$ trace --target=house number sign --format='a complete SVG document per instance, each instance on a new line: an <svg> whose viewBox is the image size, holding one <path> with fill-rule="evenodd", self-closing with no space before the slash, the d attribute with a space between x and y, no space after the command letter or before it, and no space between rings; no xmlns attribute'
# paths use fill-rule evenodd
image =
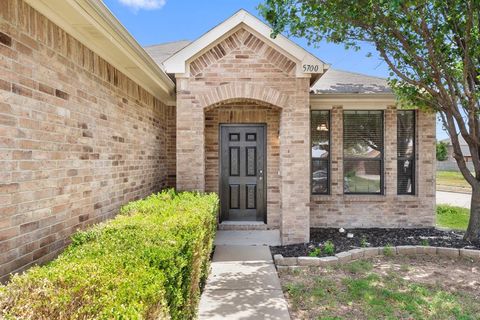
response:
<svg viewBox="0 0 480 320"><path fill-rule="evenodd" d="M319 71L319 65L311 64L303 64L303 72L306 73L315 73Z"/></svg>

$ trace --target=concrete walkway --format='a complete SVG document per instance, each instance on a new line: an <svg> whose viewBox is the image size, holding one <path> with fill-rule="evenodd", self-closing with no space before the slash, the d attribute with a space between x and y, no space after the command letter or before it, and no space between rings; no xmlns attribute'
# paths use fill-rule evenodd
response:
<svg viewBox="0 0 480 320"><path fill-rule="evenodd" d="M268 245L276 245L280 244L278 231L217 231L216 246L210 273L205 290L202 295L199 308L199 319L230 319L234 320L255 319L290 320L287 304L282 292L281 287Z"/></svg>
<svg viewBox="0 0 480 320"><path fill-rule="evenodd" d="M461 193L449 192L437 191L436 196L436 203L439 204L448 204L453 206L457 206L466 208L470 208L471 203L471 194Z"/></svg>

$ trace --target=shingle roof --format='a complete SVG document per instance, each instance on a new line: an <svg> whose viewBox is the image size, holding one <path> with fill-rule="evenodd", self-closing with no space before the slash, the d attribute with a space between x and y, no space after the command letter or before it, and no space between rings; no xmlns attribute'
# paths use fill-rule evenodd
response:
<svg viewBox="0 0 480 320"><path fill-rule="evenodd" d="M460 146L461 149L464 156L471 156L470 150L468 145L467 143L461 135L462 134L458 134L458 138ZM451 146L452 144L451 140L452 139L449 138L441 140L441 142L447 143L447 145Z"/></svg>
<svg viewBox="0 0 480 320"><path fill-rule="evenodd" d="M392 92L387 83L387 79L362 74L338 70L331 68L311 87L311 91L316 94L333 93L357 93L361 94L382 93L390 93ZM143 47L145 50L160 67L164 70L163 62L170 57L191 43L191 41L185 40L177 41Z"/></svg>
<svg viewBox="0 0 480 320"><path fill-rule="evenodd" d="M338 70L330 68L312 87L311 89L315 94L330 93L358 93L362 94L381 93L390 93L393 91L388 86L386 79L362 74Z"/></svg>
<svg viewBox="0 0 480 320"><path fill-rule="evenodd" d="M145 50L158 65L164 70L163 62L168 58L191 43L191 41L185 40L180 40L182 41L177 41L160 44L144 47Z"/></svg>

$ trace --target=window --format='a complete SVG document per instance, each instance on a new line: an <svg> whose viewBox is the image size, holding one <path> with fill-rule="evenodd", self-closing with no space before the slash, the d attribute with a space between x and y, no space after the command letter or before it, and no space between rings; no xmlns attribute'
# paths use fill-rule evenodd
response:
<svg viewBox="0 0 480 320"><path fill-rule="evenodd" d="M344 160L344 193L349 194L383 194L383 151L384 147L383 124L383 111L344 111L344 134L343 138Z"/></svg>
<svg viewBox="0 0 480 320"><path fill-rule="evenodd" d="M329 194L330 168L330 111L320 111L316 110L311 112L311 190L312 194Z"/></svg>
<svg viewBox="0 0 480 320"><path fill-rule="evenodd" d="M415 110L399 110L397 113L397 193L400 195L411 195L415 194L415 134L416 136L415 127Z"/></svg>

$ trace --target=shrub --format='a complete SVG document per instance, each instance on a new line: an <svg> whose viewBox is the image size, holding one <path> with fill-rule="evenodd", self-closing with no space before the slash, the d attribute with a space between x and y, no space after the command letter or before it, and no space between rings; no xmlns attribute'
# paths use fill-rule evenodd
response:
<svg viewBox="0 0 480 320"><path fill-rule="evenodd" d="M366 236L363 236L360 242L360 246L363 248L366 248L368 246L368 242Z"/></svg>
<svg viewBox="0 0 480 320"><path fill-rule="evenodd" d="M330 256L334 255L335 251L335 247L332 241L330 240L329 240L325 242L323 250L324 253Z"/></svg>
<svg viewBox="0 0 480 320"><path fill-rule="evenodd" d="M394 250L392 244L388 243L387 243L385 247L383 249L383 254L388 257L390 257L394 255Z"/></svg>
<svg viewBox="0 0 480 320"><path fill-rule="evenodd" d="M313 249L308 253L309 258L310 257L317 257L321 256L322 252L321 248L317 247Z"/></svg>
<svg viewBox="0 0 480 320"><path fill-rule="evenodd" d="M436 159L439 161L443 161L447 160L448 154L447 145L445 142L439 141L441 142L437 142L436 147Z"/></svg>
<svg viewBox="0 0 480 320"><path fill-rule="evenodd" d="M0 287L0 318L47 319L186 319L195 317L201 282L206 279L216 225L218 198L213 194L183 193L177 194L170 190L128 204L122 208L119 215L114 219L77 233L72 238L72 242L58 258L43 267L33 267L22 275L13 276L9 284Z"/></svg>

